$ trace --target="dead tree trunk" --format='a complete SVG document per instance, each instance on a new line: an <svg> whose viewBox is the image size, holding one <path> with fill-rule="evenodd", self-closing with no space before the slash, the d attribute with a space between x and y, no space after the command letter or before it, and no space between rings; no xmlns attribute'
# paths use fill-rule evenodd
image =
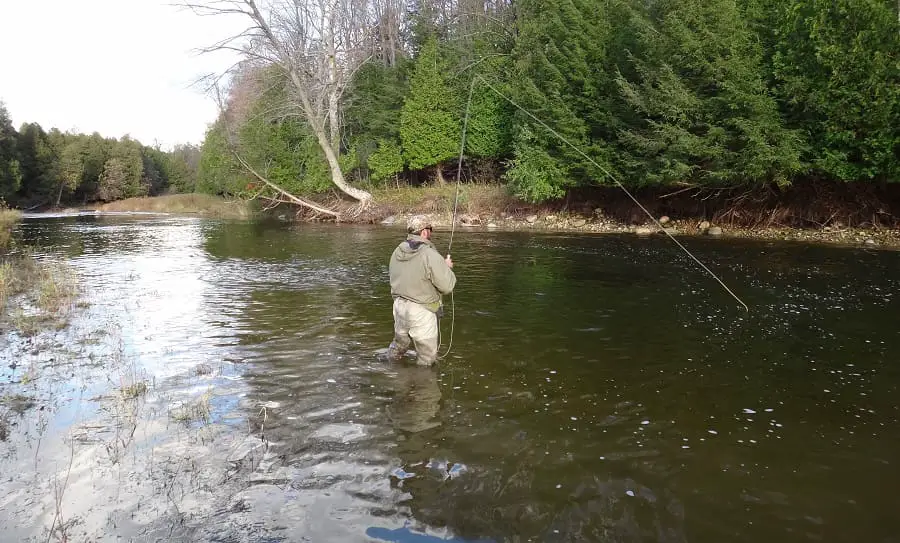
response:
<svg viewBox="0 0 900 543"><path fill-rule="evenodd" d="M345 194L358 201L365 207L371 203L372 195L367 191L349 186L338 164L340 137L340 101L352 75L368 57L364 50L366 43L345 39L355 34L346 30L357 20L352 12L356 4L340 0L272 1L265 15L254 0L209 1L205 4L185 4L200 15L243 15L251 22L250 26L239 34L209 47L204 51L233 50L250 59L277 66L288 76L292 89L300 101L303 116L314 133L329 165L333 184Z"/></svg>

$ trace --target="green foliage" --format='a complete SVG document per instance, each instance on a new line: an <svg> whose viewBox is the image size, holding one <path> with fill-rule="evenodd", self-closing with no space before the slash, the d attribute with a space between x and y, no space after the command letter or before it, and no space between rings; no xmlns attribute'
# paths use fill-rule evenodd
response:
<svg viewBox="0 0 900 543"><path fill-rule="evenodd" d="M893 9L881 0L793 0L780 3L777 40L773 47L773 71L778 93L789 121L809 134L810 142L807 158L817 170L832 178L843 181L866 180L900 180L900 78L900 24Z"/></svg>
<svg viewBox="0 0 900 543"><path fill-rule="evenodd" d="M59 156L63 142L63 136L56 130L52 131L52 138L36 123L25 123L19 130L18 144L22 175L22 180L17 199L29 204L56 203L60 184L58 165Z"/></svg>
<svg viewBox="0 0 900 543"><path fill-rule="evenodd" d="M238 161L237 155L262 176L290 193L299 194L321 193L333 186L329 167L318 141L300 118L280 113L290 109L283 75L277 71L264 69L246 75L237 88L232 91L232 106L208 131L200 152L196 188L200 191L212 194L235 196L254 196L265 186ZM352 168L357 161L352 154L341 158L342 165Z"/></svg>
<svg viewBox="0 0 900 543"><path fill-rule="evenodd" d="M98 195L100 200L105 201L111 201L121 199L125 197L125 192L124 187L128 181L129 173L128 168L124 160L117 157L108 159L99 180Z"/></svg>
<svg viewBox="0 0 900 543"><path fill-rule="evenodd" d="M22 175L20 163L18 159L18 149L17 142L18 136L4 103L0 101L0 201L11 201L21 185Z"/></svg>
<svg viewBox="0 0 900 543"><path fill-rule="evenodd" d="M85 174L85 155L84 142L78 139L76 139L67 143L60 154L58 171L62 188L60 197L65 190L68 194L74 192L82 180Z"/></svg>
<svg viewBox="0 0 900 543"><path fill-rule="evenodd" d="M143 166L143 177L142 182L146 187L147 193L152 196L160 194L164 192L168 185L168 174L167 169L169 160L167 154L156 148L146 147L142 147L141 151Z"/></svg>
<svg viewBox="0 0 900 543"><path fill-rule="evenodd" d="M139 143L126 137L114 145L100 175L97 196L101 201L111 201L126 198L145 196L149 193L149 183L144 174L144 157Z"/></svg>
<svg viewBox="0 0 900 543"><path fill-rule="evenodd" d="M207 130L201 149L196 188L200 192L215 195L233 196L241 193L249 180L243 172L240 165L230 151L223 121L219 120Z"/></svg>
<svg viewBox="0 0 900 543"><path fill-rule="evenodd" d="M190 193L194 192L197 185L201 158L201 149L196 146L188 144L184 144L175 146L172 152L167 154L167 160L165 168L167 178L170 190L179 193Z"/></svg>
<svg viewBox="0 0 900 543"><path fill-rule="evenodd" d="M611 81L606 68L606 48L611 36L610 24L603 10L587 0L563 0L553 3L536 0L525 0L519 4L517 41L513 52L514 69L509 89L518 103L544 121L568 141L582 149L608 170L613 169L610 160L611 123L608 117ZM535 201L560 196L568 187L603 182L603 173L522 111L516 111L513 120L513 160L505 177L511 182L516 193Z"/></svg>
<svg viewBox="0 0 900 543"><path fill-rule="evenodd" d="M357 74L346 94L344 112L346 125L344 133L351 151L356 156L355 171L363 175L367 172L376 178L370 161L382 141L400 141L400 111L403 105L403 100L408 90L407 68L411 65L407 62L400 62L396 68L372 61L364 65ZM382 158L375 157L376 162ZM402 170L402 165L396 171Z"/></svg>
<svg viewBox="0 0 900 543"><path fill-rule="evenodd" d="M408 90L406 63L396 67L391 67L375 62L369 62L363 66L357 74L346 94L344 112L346 125L345 134L352 147L361 142L375 142L385 138L399 139L400 133L399 112L403 105L403 100Z"/></svg>
<svg viewBox="0 0 900 543"><path fill-rule="evenodd" d="M297 194L311 194L323 192L332 186L330 170L320 145L305 123L296 117L272 116L271 112L286 102L283 87L270 84L269 90L258 98L250 107L247 121L238 130L238 148L242 157L269 180L290 192Z"/></svg>
<svg viewBox="0 0 900 543"><path fill-rule="evenodd" d="M466 130L466 153L472 157L500 159L508 155L511 150L513 110L510 104L487 86L483 81L475 78L480 77L489 81L496 80L496 75L504 73L509 69L505 57L489 56L473 70L474 88L471 81L466 81L468 88L461 90L467 95L471 90L471 102L469 106L469 115Z"/></svg>
<svg viewBox="0 0 900 543"><path fill-rule="evenodd" d="M22 207L39 206L58 206L76 202L110 201L115 199L161 193L167 188L169 181L169 154L157 149L147 147L127 137L120 139L104 138L95 132L91 135L64 133L55 128L46 133L38 123L24 123L18 132L13 128L5 107L0 102L0 199Z"/></svg>
<svg viewBox="0 0 900 543"><path fill-rule="evenodd" d="M900 30L895 3L884 0L654 0L650 2L599 2L595 0L518 0L514 3L450 3L438 9L434 3L414 0L403 20L380 19L378 29L391 39L392 66L380 52L355 74L343 97L341 170L349 177L383 182L410 170L438 167L457 156L470 82L480 76L528 111L516 109L484 85L475 85L469 109L465 153L471 166L501 172L515 194L533 203L563 197L571 189L613 182L607 171L628 186L690 182L702 187L785 186L805 176L835 180L900 180ZM304 124L282 114L293 107L276 70L262 66L264 84L240 88L230 96L227 134L221 126L210 131L203 145L196 187L224 194L237 194L254 180L234 164L231 147L275 181L298 193L327 189L328 169ZM162 178L180 177L170 160ZM563 138L588 155L591 161L565 143ZM553 127L550 131L529 114Z"/></svg>
<svg viewBox="0 0 900 543"><path fill-rule="evenodd" d="M564 188L570 183L570 172L562 166L562 162L552 156L538 144L537 139L532 136L528 127L523 127L514 144L514 157L509 163L509 169L506 176L510 182L512 191L517 197L530 202L538 202L561 197L565 194Z"/></svg>
<svg viewBox="0 0 900 543"><path fill-rule="evenodd" d="M378 142L377 150L369 156L368 165L373 180L378 181L383 181L391 178L400 173L403 169L403 159L400 145L395 140L383 139Z"/></svg>
<svg viewBox="0 0 900 543"><path fill-rule="evenodd" d="M461 130L459 115L459 101L448 81L448 68L440 57L436 40L433 38L426 41L416 61L415 68L410 80L410 88L400 113L400 133L403 155L410 168L419 169L434 166L438 166L458 153Z"/></svg>
<svg viewBox="0 0 900 543"><path fill-rule="evenodd" d="M640 119L622 134L622 143L631 156L630 169L633 177L649 183L669 183L689 180L708 184L763 183L774 181L783 185L802 168L799 159L801 143L799 135L784 128L775 100L768 95L761 74L761 54L734 0L664 0L656 3L649 24L636 24L639 47L632 60L634 69L632 77L618 76L616 80L627 105L639 114Z"/></svg>

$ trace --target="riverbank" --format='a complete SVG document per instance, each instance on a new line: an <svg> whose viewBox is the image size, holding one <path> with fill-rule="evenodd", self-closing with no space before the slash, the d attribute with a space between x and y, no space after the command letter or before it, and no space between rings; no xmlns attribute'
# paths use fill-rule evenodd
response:
<svg viewBox="0 0 900 543"><path fill-rule="evenodd" d="M900 249L900 230L884 228L827 228L822 229L778 228L745 228L730 226L718 226L707 221L687 220L668 220L662 229L649 223L642 225L629 225L613 221L592 218L574 214L546 212L545 213L484 215L463 214L458 218L457 227L466 230L535 231L581 233L585 234L630 233L639 236L663 235L667 232L675 236L703 236L717 238L733 238L789 241ZM449 229L452 221L450 213L427 213L421 213L429 217L436 228ZM395 213L387 216L379 222L388 226L404 224L407 218L417 213Z"/></svg>
<svg viewBox="0 0 900 543"><path fill-rule="evenodd" d="M142 212L184 214L196 214L204 216L219 218L233 218L240 219L253 217L254 212L249 202L240 200L229 199L198 193L189 194L174 194L151 197L132 198L89 206L89 209L101 212Z"/></svg>
<svg viewBox="0 0 900 543"><path fill-rule="evenodd" d="M4 250L8 245L11 238L11 231L14 225L20 220L22 215L20 211L17 210L0 207L0 251Z"/></svg>
<svg viewBox="0 0 900 543"><path fill-rule="evenodd" d="M473 230L497 230L512 231L523 230L593 234L616 233L631 233L638 236L665 235L662 230L635 206L623 209L618 202L607 205L596 201L569 206L566 202L537 205L522 202L509 195L503 187L491 185L465 185L460 188L456 227ZM716 222L694 214L683 217L655 214L666 231L674 236L694 236L791 241L900 249L900 228L877 225L849 227L836 220L816 228L779 225L747 226L735 220ZM344 222L361 222L388 225L401 225L412 215L420 214L428 216L436 227L446 229L451 226L456 190L454 185L440 187L387 189L375 193L376 204L364 213L350 217Z"/></svg>
<svg viewBox="0 0 900 543"><path fill-rule="evenodd" d="M475 230L527 230L592 234L615 233L631 233L639 236L662 235L663 231L638 208L615 192L606 192L598 196L541 204L531 204L512 197L502 185L470 184L460 186L458 204L455 184L442 186L384 188L373 192L374 204L360 213L353 203L333 196L322 204L341 212L341 223L399 225L412 215L428 215L437 228L449 228L456 203L458 227ZM796 203L777 202L768 207L742 208L743 214L731 209L692 207L695 203L686 197L677 202L652 195L637 195L671 235L776 240L900 249L900 229L886 221L880 224L858 220L850 227L852 211L823 218L806 210L798 210ZM136 198L96 205L90 209L101 212L141 212L187 214L221 218L247 219L265 216L287 221L310 221L333 220L326 216L283 205L262 213L249 202L201 194L177 194L154 197Z"/></svg>

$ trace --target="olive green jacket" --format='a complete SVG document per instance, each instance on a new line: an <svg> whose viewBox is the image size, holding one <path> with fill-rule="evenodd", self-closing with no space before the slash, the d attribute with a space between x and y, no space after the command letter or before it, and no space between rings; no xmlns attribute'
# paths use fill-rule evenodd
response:
<svg viewBox="0 0 900 543"><path fill-rule="evenodd" d="M401 297L423 305L436 313L441 305L442 295L451 293L456 284L456 276L431 242L411 233L394 251L390 259L389 272L392 298Z"/></svg>

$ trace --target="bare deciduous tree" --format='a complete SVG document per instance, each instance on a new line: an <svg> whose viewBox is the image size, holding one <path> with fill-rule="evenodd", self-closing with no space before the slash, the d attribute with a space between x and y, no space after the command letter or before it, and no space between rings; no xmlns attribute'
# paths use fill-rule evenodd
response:
<svg viewBox="0 0 900 543"><path fill-rule="evenodd" d="M372 4L376 33L373 45L375 54L381 59L385 66L395 67L403 52L403 45L400 35L405 17L405 8L402 0L374 0Z"/></svg>
<svg viewBox="0 0 900 543"><path fill-rule="evenodd" d="M238 34L207 47L205 51L233 50L248 58L279 67L289 81L292 101L309 125L323 151L330 168L332 181L341 191L358 201L365 208L372 200L372 195L367 191L351 186L345 179L338 162L341 127L341 99L356 70L369 58L372 47L368 37L371 15L364 0L269 0L264 4L255 0L208 0L203 3L184 3L198 15L240 15L246 17L249 26Z"/></svg>

